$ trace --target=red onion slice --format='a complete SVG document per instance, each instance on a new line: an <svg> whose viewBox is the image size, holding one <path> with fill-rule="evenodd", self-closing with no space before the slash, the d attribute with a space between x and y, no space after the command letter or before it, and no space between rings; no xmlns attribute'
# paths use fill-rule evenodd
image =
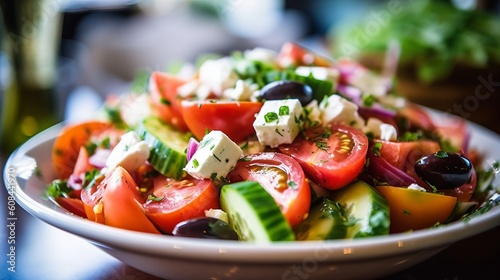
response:
<svg viewBox="0 0 500 280"><path fill-rule="evenodd" d="M369 163L367 169L368 172L372 177L381 182L386 182L390 185L395 186L408 186L414 183L417 183L415 179L401 170L393 166L383 158L379 156L375 155L373 151L369 150L368 155Z"/></svg>
<svg viewBox="0 0 500 280"><path fill-rule="evenodd" d="M105 168L107 159L108 158L111 152L111 150L107 149L96 149L95 153L91 156L89 158L89 163L99 169Z"/></svg>
<svg viewBox="0 0 500 280"><path fill-rule="evenodd" d="M186 150L187 161L189 161L197 150L199 146L199 142L195 139L192 137L191 137L188 142L187 151Z"/></svg>

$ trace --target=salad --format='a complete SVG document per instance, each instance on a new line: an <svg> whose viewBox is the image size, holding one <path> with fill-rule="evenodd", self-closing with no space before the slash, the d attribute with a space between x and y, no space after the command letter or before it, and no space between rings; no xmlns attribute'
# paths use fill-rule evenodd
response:
<svg viewBox="0 0 500 280"><path fill-rule="evenodd" d="M378 75L356 62L348 59L329 60L293 43L286 43L278 53L262 48L234 52L231 56L207 59L197 67L184 67L177 73L157 71L148 74L145 85L132 93L107 101L101 113L94 119L66 125L54 142L52 157L57 178L46 187L49 198L73 214L98 223L125 229L155 234L262 242L361 238L424 229L467 218L492 206L487 197L496 190L493 184L495 164L490 169L481 167L481 155L468 147L469 136L465 121L457 117L436 118L428 111L398 96L391 78Z"/></svg>

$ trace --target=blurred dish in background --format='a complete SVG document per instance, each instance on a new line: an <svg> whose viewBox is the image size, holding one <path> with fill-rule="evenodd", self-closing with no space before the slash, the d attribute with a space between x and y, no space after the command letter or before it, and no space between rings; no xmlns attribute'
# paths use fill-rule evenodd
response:
<svg viewBox="0 0 500 280"><path fill-rule="evenodd" d="M382 5L373 6L361 20L346 22L335 26L330 35L332 51L336 57L349 56L361 61L370 68L380 69L391 41L396 41L401 47L400 60L397 73L397 91L415 102L460 116L483 125L500 133L500 127L496 121L500 116L500 111L496 109L496 104L500 104L500 95L494 92L500 88L500 18L463 1L419 1L415 2L390 1ZM461 6L452 3L460 2Z"/></svg>

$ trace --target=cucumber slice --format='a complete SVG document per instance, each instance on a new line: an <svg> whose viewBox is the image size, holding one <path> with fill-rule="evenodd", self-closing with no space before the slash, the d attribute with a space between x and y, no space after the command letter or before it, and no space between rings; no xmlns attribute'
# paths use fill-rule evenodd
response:
<svg viewBox="0 0 500 280"><path fill-rule="evenodd" d="M257 182L251 181L245 181L226 185L221 188L220 201L221 207L228 215L230 224L238 234L240 240L249 241L259 243L269 243L275 241L293 241L295 238L293 231L281 212L271 195Z"/></svg>
<svg viewBox="0 0 500 280"><path fill-rule="evenodd" d="M345 215L345 211L342 206L324 197L322 197L317 199L311 207L308 217L303 221L294 229L298 241L299 240L316 240L339 239L345 238L347 231L347 219Z"/></svg>
<svg viewBox="0 0 500 280"><path fill-rule="evenodd" d="M340 203L344 208L347 214L348 222L348 226L346 238L357 238L389 234L390 226L390 218L389 205L385 198L372 187L363 181L356 181L333 193L332 200Z"/></svg>
<svg viewBox="0 0 500 280"><path fill-rule="evenodd" d="M148 160L152 167L164 175L171 178L178 179L184 175L184 168L187 162L185 151L188 145L189 135L184 133L180 132L170 125L164 122L160 118L150 116L144 119L138 128L139 134L150 147L150 155Z"/></svg>

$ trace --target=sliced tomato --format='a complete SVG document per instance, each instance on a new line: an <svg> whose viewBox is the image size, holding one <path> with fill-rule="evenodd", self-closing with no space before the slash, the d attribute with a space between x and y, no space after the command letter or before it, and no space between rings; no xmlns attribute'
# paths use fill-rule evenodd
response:
<svg viewBox="0 0 500 280"><path fill-rule="evenodd" d="M211 100L200 102L183 100L181 103L183 116L189 129L200 141L206 133L212 130L219 130L226 134L230 139L237 143L244 141L249 136L255 133L253 126L255 116L260 110L262 106L261 102L218 101Z"/></svg>
<svg viewBox="0 0 500 280"><path fill-rule="evenodd" d="M422 129L426 131L430 131L434 129L434 122L428 112L422 107L418 105L408 102L405 107L399 110L397 114L397 118L404 121L403 130L409 129L411 130L417 128Z"/></svg>
<svg viewBox="0 0 500 280"><path fill-rule="evenodd" d="M94 184L82 190L80 195L82 200L87 219L96 222L103 224L105 223L104 215L103 210L103 201L104 191L107 185L109 178L112 173L110 171L106 176L102 175L99 176Z"/></svg>
<svg viewBox="0 0 500 280"><path fill-rule="evenodd" d="M467 124L465 120L461 118L453 116L446 116L448 117L443 117L436 122L435 127L435 132L445 141L441 141L449 145L448 147L442 147L443 150L465 154L468 152L468 148L470 137L470 133Z"/></svg>
<svg viewBox="0 0 500 280"><path fill-rule="evenodd" d="M186 124L180 111L179 104L180 100L177 95L177 88L187 82L178 77L164 72L156 71L151 74L149 85L149 90L153 106L161 119L168 123L170 123L178 129L184 132L188 130Z"/></svg>
<svg viewBox="0 0 500 280"><path fill-rule="evenodd" d="M389 186L377 186L376 189L385 197L388 202L390 210L391 228L392 233L404 232L405 231L422 229L430 227L438 223L444 223L451 214L457 201L456 197L426 192L399 187Z"/></svg>
<svg viewBox="0 0 500 280"><path fill-rule="evenodd" d="M57 177L64 179L68 178L73 172L78 156L80 152L80 148L88 142L92 135L106 130L112 127L112 124L107 122L93 120L76 124L72 124L64 128L55 140L52 151L52 160L54 169Z"/></svg>
<svg viewBox="0 0 500 280"><path fill-rule="evenodd" d="M59 205L68 211L78 216L85 218L87 218L84 207L83 203L80 199L76 198L60 197L56 197L55 200Z"/></svg>
<svg viewBox="0 0 500 280"><path fill-rule="evenodd" d="M128 172L120 166L119 166L113 170L113 171L109 178L107 186L105 189L103 198L104 202L103 208L105 221L105 224L110 226L142 232L160 234L159 231L147 217L143 207L144 199L139 193L138 187Z"/></svg>
<svg viewBox="0 0 500 280"><path fill-rule="evenodd" d="M278 63L283 67L287 67L292 65L297 66L314 66L329 67L333 65L333 62L332 62L326 58L319 55L295 43L291 42L286 42L288 43L283 44L277 58Z"/></svg>
<svg viewBox="0 0 500 280"><path fill-rule="evenodd" d="M438 189L438 192L443 193L447 195L456 197L458 202L466 202L470 201L474 193L476 186L477 182L477 178L475 170L473 168L472 174L470 180L461 186L458 187L453 189Z"/></svg>
<svg viewBox="0 0 500 280"><path fill-rule="evenodd" d="M289 224L293 227L302 221L306 216L310 208L311 198L310 188L300 164L293 158L284 154L271 152L261 153L245 156L243 160L238 161L234 169L227 176L230 182L251 181L258 181L262 186L275 200Z"/></svg>
<svg viewBox="0 0 500 280"><path fill-rule="evenodd" d="M316 183L328 189L339 189L355 179L361 171L365 162L368 146L368 140L366 136L362 131L352 127L340 124L331 124L330 126L324 127L317 127L310 129L304 131L303 135L299 135L292 144L281 145L278 147L280 151L295 158L300 164L308 176Z"/></svg>
<svg viewBox="0 0 500 280"><path fill-rule="evenodd" d="M95 167L90 164L89 159L89 155L86 148L83 146L81 146L80 149L74 169L72 175L79 177L83 175L87 172L90 171L95 168Z"/></svg>
<svg viewBox="0 0 500 280"><path fill-rule="evenodd" d="M379 155L387 161L391 165L401 170L415 179L419 185L430 190L432 189L418 177L414 169L415 162L423 156L432 154L437 152L440 150L440 146L437 142L429 140L411 141L405 142L401 142L378 140L374 141L382 144L379 149Z"/></svg>
<svg viewBox="0 0 500 280"><path fill-rule="evenodd" d="M205 210L215 209L220 208L219 201L219 194L217 189L211 180L198 180L191 177L187 177L180 181L162 176L158 176L154 181L153 199L148 199L144 206L146 214L153 223L161 230L165 233L171 234L175 226L182 221L205 216Z"/></svg>

